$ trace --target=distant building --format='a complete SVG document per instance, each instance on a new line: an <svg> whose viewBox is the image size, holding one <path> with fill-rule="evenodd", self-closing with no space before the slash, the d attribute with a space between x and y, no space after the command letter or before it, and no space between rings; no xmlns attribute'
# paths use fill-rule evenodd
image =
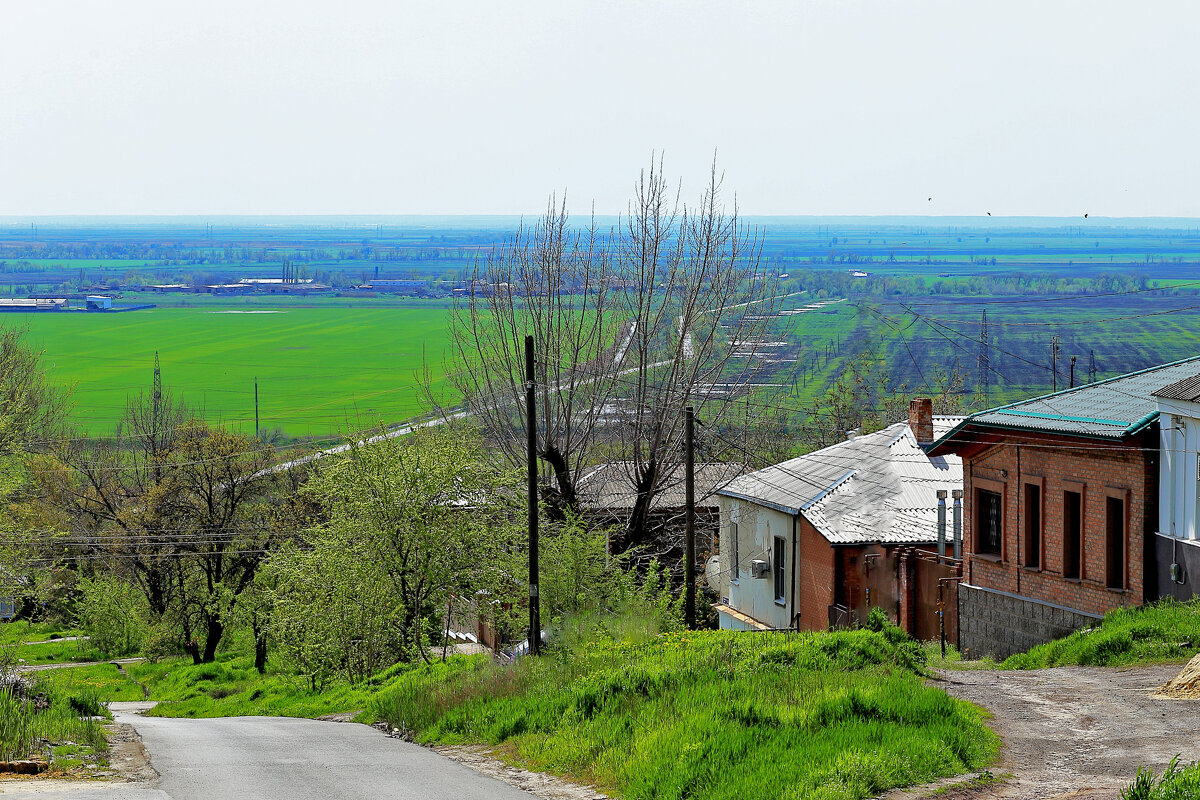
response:
<svg viewBox="0 0 1200 800"><path fill-rule="evenodd" d="M396 292L419 291L428 288L428 281L423 279L375 279L370 282L366 288L372 291L383 292Z"/></svg>
<svg viewBox="0 0 1200 800"><path fill-rule="evenodd" d="M0 299L0 312L45 312L66 310L68 306L68 300L64 298L30 298L26 299Z"/></svg>
<svg viewBox="0 0 1200 800"><path fill-rule="evenodd" d="M91 311L103 311L112 309L112 299L110 296L96 295L90 295L86 297L86 310Z"/></svg>

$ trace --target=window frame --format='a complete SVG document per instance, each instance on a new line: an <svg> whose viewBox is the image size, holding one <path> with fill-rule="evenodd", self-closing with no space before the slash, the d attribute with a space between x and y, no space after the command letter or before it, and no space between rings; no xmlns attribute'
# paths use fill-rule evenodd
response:
<svg viewBox="0 0 1200 800"><path fill-rule="evenodd" d="M775 535L772 540L772 573L774 596L774 600L777 605L786 605L787 599L786 552L786 540L781 536Z"/></svg>
<svg viewBox="0 0 1200 800"><path fill-rule="evenodd" d="M1045 537L1045 495L1044 478L1037 476L1030 476L1022 481L1022 518L1021 522L1022 548L1022 566L1031 570L1041 571L1044 565ZM1031 530L1031 512L1036 508L1036 532ZM1030 489L1037 492L1037 503L1030 503ZM1034 560L1030 558L1032 553Z"/></svg>
<svg viewBox="0 0 1200 800"><path fill-rule="evenodd" d="M1104 581L1106 588L1115 591L1124 591L1129 589L1129 540L1130 490L1118 487L1105 487L1105 558ZM1112 554L1110 518L1109 512L1111 500L1121 503L1120 530L1121 546L1120 550L1121 570L1119 585L1113 585L1111 578L1111 567L1110 558Z"/></svg>
<svg viewBox="0 0 1200 800"><path fill-rule="evenodd" d="M1007 487L1005 483L986 479L972 478L971 499L972 505L970 519L972 526L970 541L972 554L995 560L1006 561L1006 539ZM981 548L982 532L980 523L982 510L981 492L999 496L998 545L996 550L985 550Z"/></svg>
<svg viewBox="0 0 1200 800"><path fill-rule="evenodd" d="M1087 577L1086 570L1087 500L1086 484L1076 481L1062 481L1062 517L1061 538L1062 560L1061 558L1062 575L1065 579L1082 581ZM1079 508L1076 561L1074 574L1068 574L1068 533L1067 494L1076 494L1079 498Z"/></svg>
<svg viewBox="0 0 1200 800"><path fill-rule="evenodd" d="M729 524L729 538L730 546L729 550L730 560L731 583L738 584L740 575L739 568L739 522L731 520Z"/></svg>

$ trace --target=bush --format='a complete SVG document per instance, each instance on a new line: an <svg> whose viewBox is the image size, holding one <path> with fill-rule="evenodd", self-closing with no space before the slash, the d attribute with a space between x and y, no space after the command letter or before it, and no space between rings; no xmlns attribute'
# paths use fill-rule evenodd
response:
<svg viewBox="0 0 1200 800"><path fill-rule="evenodd" d="M1200 761L1180 768L1177 755L1170 763L1161 778L1156 781L1152 771L1139 768L1137 775L1133 782L1122 790L1121 795L1122 800L1197 800L1200 796Z"/></svg>
<svg viewBox="0 0 1200 800"><path fill-rule="evenodd" d="M79 624L88 635L92 646L108 657L128 655L139 650L145 638L147 630L145 601L139 592L124 582L109 578L82 579L78 586L80 597L77 610Z"/></svg>

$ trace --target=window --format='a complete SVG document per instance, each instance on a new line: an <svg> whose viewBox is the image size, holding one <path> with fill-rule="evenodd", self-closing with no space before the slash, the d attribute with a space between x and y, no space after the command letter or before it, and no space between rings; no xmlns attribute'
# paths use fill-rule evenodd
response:
<svg viewBox="0 0 1200 800"><path fill-rule="evenodd" d="M773 540L772 568L775 599L776 603L782 604L786 602L787 591L786 586L785 556L786 552L785 539L776 536Z"/></svg>
<svg viewBox="0 0 1200 800"><path fill-rule="evenodd" d="M976 492L975 515L975 553L1000 555L1002 539L1002 497L1000 493L979 488Z"/></svg>
<svg viewBox="0 0 1200 800"><path fill-rule="evenodd" d="M1063 508L1063 577L1077 579L1081 577L1082 554L1082 492L1064 491Z"/></svg>
<svg viewBox="0 0 1200 800"><path fill-rule="evenodd" d="M1036 484L1025 484L1025 513L1024 520L1025 524L1024 559L1025 566L1032 568L1040 568L1042 522L1041 517L1041 487Z"/></svg>
<svg viewBox="0 0 1200 800"><path fill-rule="evenodd" d="M731 523L729 527L729 548L731 580L736 583L739 578L739 560L738 533L738 523Z"/></svg>
<svg viewBox="0 0 1200 800"><path fill-rule="evenodd" d="M1109 589L1125 589L1125 504L1122 498L1108 496L1106 500L1106 584Z"/></svg>

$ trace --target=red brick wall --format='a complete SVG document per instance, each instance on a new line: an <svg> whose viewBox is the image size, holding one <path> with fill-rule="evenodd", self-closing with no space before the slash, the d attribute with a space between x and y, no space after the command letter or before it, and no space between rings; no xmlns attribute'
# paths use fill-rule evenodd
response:
<svg viewBox="0 0 1200 800"><path fill-rule="evenodd" d="M964 577L968 583L1098 614L1115 607L1141 604L1143 600L1146 524L1156 524L1157 465L1151 440L1138 437L1124 445L1063 437L1008 436L1000 443L973 454L964 454L964 547L967 557ZM976 487L1003 492L1003 552L999 558L975 553L974 495ZM1126 504L1125 589L1117 590L1106 588L1106 500L1107 496L1121 496ZM1083 490L1082 575L1078 580L1063 578L1063 492ZM1038 569L1024 567L1025 482L1039 483L1042 488L1042 552Z"/></svg>
<svg viewBox="0 0 1200 800"><path fill-rule="evenodd" d="M800 545L798 570L800 579L799 608L800 614L799 627L806 630L825 630L828 626L828 607L834 603L835 583L838 571L836 567L837 554L834 547L815 529L807 519L801 516L799 530Z"/></svg>

